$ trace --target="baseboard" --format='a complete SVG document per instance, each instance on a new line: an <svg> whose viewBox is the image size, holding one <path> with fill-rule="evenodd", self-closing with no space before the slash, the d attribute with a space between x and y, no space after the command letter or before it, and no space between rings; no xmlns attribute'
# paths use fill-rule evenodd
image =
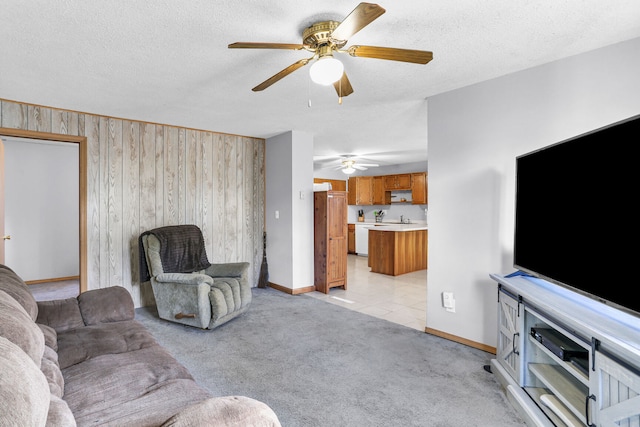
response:
<svg viewBox="0 0 640 427"><path fill-rule="evenodd" d="M311 286L307 287L293 289L286 287L271 282L267 282L267 286L282 292L292 295L297 295L301 294L316 291L315 286Z"/></svg>
<svg viewBox="0 0 640 427"><path fill-rule="evenodd" d="M495 355L497 351L495 347L490 346L480 343L476 342L431 328L425 327L425 333L438 336L442 338L472 347Z"/></svg>
<svg viewBox="0 0 640 427"><path fill-rule="evenodd" d="M33 280L29 281L25 281L25 284L29 285L36 284L64 281L79 280L80 276L71 276L67 277L53 278L47 279Z"/></svg>

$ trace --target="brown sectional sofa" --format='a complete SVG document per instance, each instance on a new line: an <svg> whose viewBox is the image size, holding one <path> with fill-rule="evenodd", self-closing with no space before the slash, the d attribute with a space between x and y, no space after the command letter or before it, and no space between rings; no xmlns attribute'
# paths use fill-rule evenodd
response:
<svg viewBox="0 0 640 427"><path fill-rule="evenodd" d="M280 426L277 416L266 404L245 396L215 397L197 384L187 370L162 347L157 342L144 326L135 320L133 302L127 290L121 287L113 287L85 292L78 297L54 301L36 302L25 283L7 266L0 264L0 425L41 426L254 426Z"/></svg>

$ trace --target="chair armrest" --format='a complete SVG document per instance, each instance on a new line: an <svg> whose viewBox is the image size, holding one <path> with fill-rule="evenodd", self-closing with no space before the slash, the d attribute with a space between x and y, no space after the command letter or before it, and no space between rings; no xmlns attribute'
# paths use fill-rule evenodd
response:
<svg viewBox="0 0 640 427"><path fill-rule="evenodd" d="M212 277L230 277L239 278L248 277L249 268L250 264L247 262L238 262L236 263L227 263L213 264L205 270L205 274L206 274Z"/></svg>
<svg viewBox="0 0 640 427"><path fill-rule="evenodd" d="M211 276L205 274L183 273L162 273L155 276L155 280L159 283L173 283L188 284L197 285L203 283L209 284L210 285L214 283Z"/></svg>
<svg viewBox="0 0 640 427"><path fill-rule="evenodd" d="M204 274L184 273L160 273L151 279L156 304L160 318L206 329L211 319L211 306L209 295L214 279Z"/></svg>

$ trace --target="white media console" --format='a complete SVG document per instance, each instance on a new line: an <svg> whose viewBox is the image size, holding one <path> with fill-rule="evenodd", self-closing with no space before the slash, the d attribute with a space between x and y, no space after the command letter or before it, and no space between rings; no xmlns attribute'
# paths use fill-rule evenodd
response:
<svg viewBox="0 0 640 427"><path fill-rule="evenodd" d="M498 283L498 338L496 358L491 361L491 370L504 388L508 398L529 426L589 426L640 427L640 318L543 280L523 275L503 276L493 274L489 276Z"/></svg>

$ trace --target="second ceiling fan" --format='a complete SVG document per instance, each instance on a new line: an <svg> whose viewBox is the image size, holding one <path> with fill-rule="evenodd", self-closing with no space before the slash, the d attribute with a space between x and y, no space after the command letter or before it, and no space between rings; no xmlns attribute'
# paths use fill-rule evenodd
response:
<svg viewBox="0 0 640 427"><path fill-rule="evenodd" d="M378 167L378 164L373 164L357 163L355 159L349 158L341 161L342 165L338 167L346 174L351 174L356 170L366 170L370 167Z"/></svg>
<svg viewBox="0 0 640 427"><path fill-rule="evenodd" d="M333 57L334 53L347 53L354 57L363 57L406 62L420 64L426 64L434 58L432 52L427 51L371 46L355 45L345 49L348 39L380 16L385 13L385 9L376 4L368 3L360 3L342 22L332 21L323 21L315 23L305 29L302 34L303 44L248 42L238 42L227 45L231 48L249 48L268 49L305 50L313 53L313 56L297 61L253 88L252 91L262 91L293 72L315 60L310 70L311 77L314 82L325 85L333 85L340 99L353 93L353 89L341 62Z"/></svg>

